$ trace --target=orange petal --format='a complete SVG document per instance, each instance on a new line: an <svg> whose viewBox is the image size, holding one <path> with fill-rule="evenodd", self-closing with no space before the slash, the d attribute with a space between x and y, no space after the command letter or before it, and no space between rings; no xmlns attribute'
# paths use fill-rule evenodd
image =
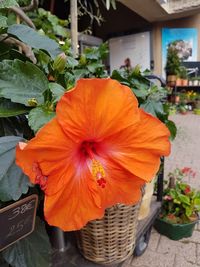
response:
<svg viewBox="0 0 200 267"><path fill-rule="evenodd" d="M36 183L36 176L37 174L34 169L34 164L38 164L40 168L43 175L48 177L47 184L47 194L53 194L62 188L65 183L67 183L66 177L70 177L68 179L73 175L72 171L69 167L71 163L73 155L75 144L68 138L66 136L59 125L56 119L54 119L46 124L38 133L35 138L31 139L26 145L19 144L16 149L16 164L21 167L25 174L28 175L32 183Z"/></svg>
<svg viewBox="0 0 200 267"><path fill-rule="evenodd" d="M80 137L87 139L99 139L115 133L136 123L139 119L138 103L136 98L128 87L123 85L116 81L111 79L101 79L94 78L90 79L80 79L74 89L68 92L62 97L57 106L57 113L58 121L67 135L74 136L74 138Z"/></svg>
<svg viewBox="0 0 200 267"><path fill-rule="evenodd" d="M127 205L131 205L136 204L141 200L141 189L144 185L145 184L144 180L141 179L135 176L131 173L117 165L113 162L108 160L106 162L106 184L105 188L101 189L101 192L102 204L105 208L110 207L119 203Z"/></svg>
<svg viewBox="0 0 200 267"><path fill-rule="evenodd" d="M45 218L50 225L58 226L60 228L65 231L69 231L78 230L82 228L88 221L103 217L104 213L104 209L99 205L100 198L98 201L98 189L95 180L91 176L88 169L78 175L80 176L76 176L71 177L70 181L60 191L54 195L49 196L45 196L44 210Z"/></svg>
<svg viewBox="0 0 200 267"><path fill-rule="evenodd" d="M144 111L140 110L141 120L137 125L133 125L117 134L111 136L105 139L104 143L107 148L110 158L120 166L130 172L134 175L143 179L147 181L151 180L155 175L159 168L160 164L160 157L169 155L170 151L169 132L165 125L157 119L149 114L145 113Z"/></svg>

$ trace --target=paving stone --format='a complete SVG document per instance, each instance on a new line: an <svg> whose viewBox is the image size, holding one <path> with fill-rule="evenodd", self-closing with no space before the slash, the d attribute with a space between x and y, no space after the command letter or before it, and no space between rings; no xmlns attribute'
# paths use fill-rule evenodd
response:
<svg viewBox="0 0 200 267"><path fill-rule="evenodd" d="M177 255L176 254L174 265L174 267L199 267L199 265L192 263L189 262L184 259L183 256Z"/></svg>
<svg viewBox="0 0 200 267"><path fill-rule="evenodd" d="M196 245L195 243L187 242L182 242L171 240L164 236L161 236L161 237L157 251L157 252L165 254L167 253L175 255L179 255L185 258L185 260L186 260L192 263L196 263Z"/></svg>
<svg viewBox="0 0 200 267"><path fill-rule="evenodd" d="M191 242L195 243L200 244L200 231L195 231L197 230L194 231L192 236L188 238L184 238L179 241L185 243Z"/></svg>
<svg viewBox="0 0 200 267"><path fill-rule="evenodd" d="M197 248L197 265L199 265L200 267L200 245L198 243Z"/></svg>
<svg viewBox="0 0 200 267"><path fill-rule="evenodd" d="M145 251L145 252L142 256L138 257L135 257L131 263L131 265L129 266L122 266L125 267L172 267L174 263L175 257L175 255L170 253L163 254L156 252L152 251L149 249Z"/></svg>
<svg viewBox="0 0 200 267"><path fill-rule="evenodd" d="M200 223L197 223L195 227L195 231L196 230L200 231Z"/></svg>

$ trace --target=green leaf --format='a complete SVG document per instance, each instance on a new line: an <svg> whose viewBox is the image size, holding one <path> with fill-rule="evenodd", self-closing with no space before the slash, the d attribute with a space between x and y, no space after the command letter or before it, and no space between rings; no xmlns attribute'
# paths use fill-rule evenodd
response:
<svg viewBox="0 0 200 267"><path fill-rule="evenodd" d="M2 254L4 258L11 266L18 267L48 267L50 264L50 248L51 250L50 244L47 233L46 232L44 223L37 217L35 228L34 232L32 233L28 236L18 241L3 251Z"/></svg>
<svg viewBox="0 0 200 267"><path fill-rule="evenodd" d="M200 199L199 198L195 198L194 201L195 208L199 211L200 211Z"/></svg>
<svg viewBox="0 0 200 267"><path fill-rule="evenodd" d="M170 137L171 140L174 140L176 136L177 132L177 128L174 122L170 120L166 121L165 120L165 124L169 130L171 134Z"/></svg>
<svg viewBox="0 0 200 267"><path fill-rule="evenodd" d="M73 68L78 65L78 61L72 57L68 56L67 57L67 61L68 67Z"/></svg>
<svg viewBox="0 0 200 267"><path fill-rule="evenodd" d="M56 35L58 35L65 38L68 36L68 32L67 29L59 25L55 25L54 24L53 29Z"/></svg>
<svg viewBox="0 0 200 267"><path fill-rule="evenodd" d="M147 90L146 90L141 87L140 89L135 88L131 88L136 97L139 98L145 99L148 94Z"/></svg>
<svg viewBox="0 0 200 267"><path fill-rule="evenodd" d="M20 137L14 136L7 136L5 137L1 137L0 140L0 200L3 201L18 200L21 196L23 193L27 193L28 190L30 185L28 177L24 174L20 168L15 164L15 148L18 143L19 142L24 140Z"/></svg>
<svg viewBox="0 0 200 267"><path fill-rule="evenodd" d="M163 110L162 103L151 99L146 99L148 100L144 103L142 103L140 107L143 108L146 112L150 113L155 116L157 117L159 113L163 113Z"/></svg>
<svg viewBox="0 0 200 267"><path fill-rule="evenodd" d="M7 26L7 17L0 15L0 28L6 28Z"/></svg>
<svg viewBox="0 0 200 267"><path fill-rule="evenodd" d="M8 34L10 34L16 36L18 39L32 47L37 49L41 49L46 51L50 54L52 58L55 58L58 54L62 53L61 48L60 50L59 45L56 41L49 38L47 36L41 35L38 32L31 28L25 25L19 24L15 24L8 27Z"/></svg>
<svg viewBox="0 0 200 267"><path fill-rule="evenodd" d="M181 202L187 205L190 205L190 198L189 197L182 194L179 194L178 196Z"/></svg>
<svg viewBox="0 0 200 267"><path fill-rule="evenodd" d="M42 104L44 100L42 93L48 88L48 81L46 77L43 73L38 67L33 64L29 62L23 62L17 59L13 61L11 60L5 60L0 63L0 97L4 97L9 99L13 102L21 103L27 106L32 106L30 99L35 99L36 104Z"/></svg>
<svg viewBox="0 0 200 267"><path fill-rule="evenodd" d="M26 113L30 110L22 104L14 103L7 99L0 98L0 118L4 117L8 117L15 116Z"/></svg>
<svg viewBox="0 0 200 267"><path fill-rule="evenodd" d="M124 78L122 74L123 73L117 70L114 70L112 73L111 78L116 80L128 86L130 86L130 84L127 79Z"/></svg>
<svg viewBox="0 0 200 267"><path fill-rule="evenodd" d="M79 80L81 78L87 77L87 76L89 73L89 71L85 69L78 69L73 71L75 81Z"/></svg>
<svg viewBox="0 0 200 267"><path fill-rule="evenodd" d="M18 5L17 1L13 0L1 0L0 3L0 9L9 8L13 6L18 6Z"/></svg>
<svg viewBox="0 0 200 267"><path fill-rule="evenodd" d="M65 88L60 85L61 84L54 83L50 83L49 86L50 91L52 92L53 100L54 103L58 102L65 92Z"/></svg>
<svg viewBox="0 0 200 267"><path fill-rule="evenodd" d="M28 117L29 125L32 129L35 133L36 132L43 126L48 122L55 116L55 112L44 109L46 108L40 107L38 107L31 110Z"/></svg>
<svg viewBox="0 0 200 267"><path fill-rule="evenodd" d="M193 211L191 208L192 207L186 207L185 209L185 213L187 217L190 217L192 215Z"/></svg>
<svg viewBox="0 0 200 267"><path fill-rule="evenodd" d="M93 63L89 64L88 63L87 68L88 70L93 73L95 72L97 68L102 68L104 65L100 63L96 62Z"/></svg>

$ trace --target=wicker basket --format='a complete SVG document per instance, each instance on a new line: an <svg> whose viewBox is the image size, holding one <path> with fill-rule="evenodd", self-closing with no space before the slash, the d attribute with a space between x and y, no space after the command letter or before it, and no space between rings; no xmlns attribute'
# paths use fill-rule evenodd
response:
<svg viewBox="0 0 200 267"><path fill-rule="evenodd" d="M136 235L140 203L133 206L126 206L122 204L118 204L110 208L106 209L104 217L101 219L91 221L83 228L77 232L77 239L78 247L82 255L87 259L96 263L103 264L111 264L118 263L123 261L127 258L133 253L135 246Z"/></svg>

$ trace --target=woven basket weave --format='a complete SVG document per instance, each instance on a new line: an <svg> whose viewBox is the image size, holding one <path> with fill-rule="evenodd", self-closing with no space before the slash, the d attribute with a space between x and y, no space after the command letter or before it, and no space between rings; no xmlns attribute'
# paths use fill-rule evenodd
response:
<svg viewBox="0 0 200 267"><path fill-rule="evenodd" d="M83 228L77 232L77 241L78 247L82 255L87 259L96 263L103 264L107 265L121 262L130 256L133 252L135 247L135 243L140 203L133 206L126 206L122 204L118 204L110 208L106 209L105 213L104 218L91 221Z"/></svg>

